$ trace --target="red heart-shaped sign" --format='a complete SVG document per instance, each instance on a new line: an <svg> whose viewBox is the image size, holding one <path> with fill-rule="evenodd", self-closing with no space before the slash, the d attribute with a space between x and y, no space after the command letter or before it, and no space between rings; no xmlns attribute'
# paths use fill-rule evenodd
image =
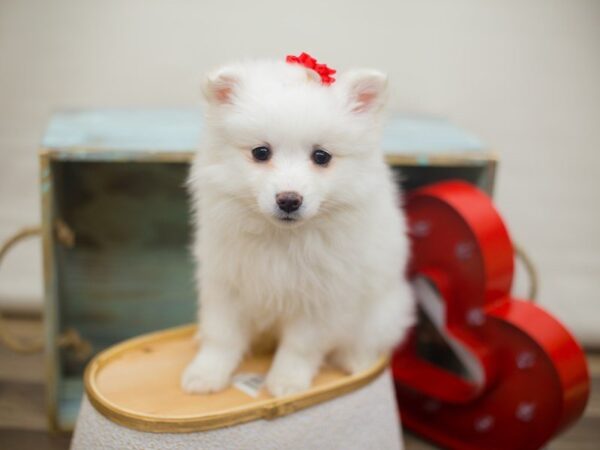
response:
<svg viewBox="0 0 600 450"><path fill-rule="evenodd" d="M589 377L584 353L566 328L544 310L530 302L515 299L510 296L514 256L509 235L499 215L486 195L470 184L452 181L425 187L411 193L406 204L413 249L409 275L413 282L420 309L419 323L393 357L392 366L403 423L416 432L448 448L461 449L538 449L554 435L581 415L589 395Z"/></svg>

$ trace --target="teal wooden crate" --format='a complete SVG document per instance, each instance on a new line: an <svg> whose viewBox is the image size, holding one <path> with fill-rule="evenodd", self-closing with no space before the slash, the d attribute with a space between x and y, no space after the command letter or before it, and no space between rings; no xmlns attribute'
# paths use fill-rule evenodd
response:
<svg viewBox="0 0 600 450"><path fill-rule="evenodd" d="M191 159L202 133L202 118L200 110L101 110L64 112L53 116L45 135L40 153L46 310L48 396L47 401L50 425L53 430L71 430L74 424L82 392L82 374L86 363L97 352L121 340L147 332L194 321L196 300L192 262L188 249L191 231L187 196L184 185ZM401 183L408 189L444 179L459 178L475 184L491 194L493 188L496 160L476 138L441 119L395 115L385 129L383 145L389 164L401 174ZM80 340L68 341L75 331ZM86 344L92 352L80 351Z"/></svg>

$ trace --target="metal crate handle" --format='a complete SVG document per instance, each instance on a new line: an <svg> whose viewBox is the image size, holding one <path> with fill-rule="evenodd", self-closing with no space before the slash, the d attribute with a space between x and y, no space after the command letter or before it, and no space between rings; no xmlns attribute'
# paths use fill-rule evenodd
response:
<svg viewBox="0 0 600 450"><path fill-rule="evenodd" d="M0 309L0 342L13 351L20 353L34 353L42 351L44 347L44 342L42 338L34 341L19 339L10 332L7 321L3 316ZM91 343L82 338L78 331L72 328L68 328L61 333L57 340L57 345L62 348L66 348L72 351L76 358L80 360L85 360L93 351ZM41 226L33 226L23 228L8 238L0 247L0 265L7 254L16 244L29 238L41 236L42 230ZM65 245L70 246L74 245L75 238L73 233L63 221L58 220L55 225L55 230L58 240Z"/></svg>
<svg viewBox="0 0 600 450"><path fill-rule="evenodd" d="M0 310L0 341L11 350L21 353L35 353L43 350L43 343L42 339L34 341L26 341L18 338L11 333L5 319ZM36 237L41 235L41 226L32 226L23 228L7 239L0 248L0 264L10 249L14 247L19 242L32 237Z"/></svg>

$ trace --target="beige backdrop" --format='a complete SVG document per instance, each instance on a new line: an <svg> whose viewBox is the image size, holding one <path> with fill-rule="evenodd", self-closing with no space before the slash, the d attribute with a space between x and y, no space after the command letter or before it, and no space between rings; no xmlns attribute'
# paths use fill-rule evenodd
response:
<svg viewBox="0 0 600 450"><path fill-rule="evenodd" d="M209 68L232 59L254 56L278 57L306 50L338 69L360 65L378 67L391 75L391 109L440 114L481 136L502 157L496 198L515 238L528 248L538 265L542 276L541 303L567 322L585 342L600 344L600 2L592 0L472 1L313 1L111 0L0 0L0 239L19 226L39 222L36 148L51 111L65 107L135 106L140 107L197 105L200 75ZM0 272L0 305L39 306L40 278L38 246L32 242L15 253Z"/></svg>

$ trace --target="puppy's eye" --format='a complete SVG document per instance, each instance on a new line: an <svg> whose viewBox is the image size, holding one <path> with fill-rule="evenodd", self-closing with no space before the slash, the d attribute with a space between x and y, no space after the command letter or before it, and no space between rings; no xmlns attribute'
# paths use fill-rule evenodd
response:
<svg viewBox="0 0 600 450"><path fill-rule="evenodd" d="M329 153L321 149L317 149L312 152L311 158L314 163L318 165L325 166L329 163L332 157Z"/></svg>
<svg viewBox="0 0 600 450"><path fill-rule="evenodd" d="M252 149L252 155L255 161L261 162L265 162L269 160L271 158L272 154L271 150L267 147L265 146L262 146Z"/></svg>

